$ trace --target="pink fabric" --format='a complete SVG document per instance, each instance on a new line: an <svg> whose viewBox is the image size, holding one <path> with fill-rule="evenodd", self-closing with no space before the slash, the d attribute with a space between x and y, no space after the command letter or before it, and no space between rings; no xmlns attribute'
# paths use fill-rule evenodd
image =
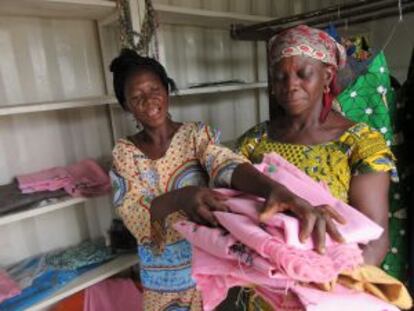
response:
<svg viewBox="0 0 414 311"><path fill-rule="evenodd" d="M281 302L288 289L300 295L299 306L305 306L307 310L349 310L349 306L355 306L355 302L349 302L347 308L337 307L334 301L348 301L354 298L359 304L357 310L371 310L380 311L396 309L365 294L348 292L341 288L328 295L326 292L299 287L297 281L323 283L335 279L340 272L353 268L362 263L362 255L357 243L365 243L379 237L382 232L382 228L348 205L332 197L324 185L319 184L278 156L274 154L266 157L263 163L257 167L263 172L286 186L292 191L307 200L313 205L329 204L338 210L347 220L347 224L338 226L347 243L339 244L329 239L325 255L316 254L311 241L303 244L298 240L299 224L295 218L280 214L275 215L265 224L259 224L257 211L263 203L262 199L246 195L230 190L219 190L230 197L226 202L232 213L215 212L216 219L230 233L226 234L222 229L205 227L186 221L178 222L173 227L193 244L193 269L192 274L197 283L197 288L201 291L205 310L213 310L226 296L229 289L235 286L254 286L258 292L263 292L274 303Z"/></svg>
<svg viewBox="0 0 414 311"><path fill-rule="evenodd" d="M354 208L332 196L324 186L314 180L299 169L275 153L271 153L264 156L263 162L255 167L273 179L284 185L291 191L308 201L311 205L315 206L327 204L331 206L342 215L346 218L347 222L345 225L338 224L338 229L345 239L346 243L365 243L379 238L384 230L381 227ZM299 224L297 220L284 214L282 217L274 217L266 224L277 226L289 226L288 230L293 233L289 238L288 244L299 247L303 244L298 239L299 228ZM333 243L327 235L328 245ZM306 247L312 247L311 239Z"/></svg>
<svg viewBox="0 0 414 311"><path fill-rule="evenodd" d="M10 277L5 271L0 268L0 303L7 299L15 296L20 294L21 290L18 286L16 282L12 279Z"/></svg>
<svg viewBox="0 0 414 311"><path fill-rule="evenodd" d="M85 296L84 311L142 311L143 309L143 295L137 288L131 279L107 279L86 289Z"/></svg>
<svg viewBox="0 0 414 311"><path fill-rule="evenodd" d="M285 293L289 288L293 286L294 281L281 274L277 274L270 278L266 275L257 271L253 266L244 265L237 261L225 260L211 255L194 246L193 251L192 271L193 270L192 276L196 282L197 289L201 292L202 296L204 310L208 311L213 310L224 300L227 295L229 289L236 286L250 286L254 284L259 284L272 289L281 293Z"/></svg>
<svg viewBox="0 0 414 311"><path fill-rule="evenodd" d="M17 178L20 190L24 193L30 193L40 191L55 191L62 188L70 195L76 197L91 197L105 194L110 192L111 186L109 177L95 161L91 160L84 160L66 167L57 167L25 175L18 176Z"/></svg>

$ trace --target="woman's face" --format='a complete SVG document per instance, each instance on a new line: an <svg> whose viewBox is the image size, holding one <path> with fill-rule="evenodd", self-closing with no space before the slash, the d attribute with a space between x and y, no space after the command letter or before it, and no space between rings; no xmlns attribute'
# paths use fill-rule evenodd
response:
<svg viewBox="0 0 414 311"><path fill-rule="evenodd" d="M298 115L304 113L309 113L317 107L321 110L321 106L324 88L330 84L334 72L332 67L326 66L322 62L307 57L299 56L293 56L281 59L274 67L272 74L272 87L278 105L282 107L288 115Z"/></svg>
<svg viewBox="0 0 414 311"><path fill-rule="evenodd" d="M125 97L129 111L134 115L135 119L141 123L145 127L154 128L164 124L168 117L168 93L157 74L154 73L148 70L144 70L132 75L127 81L125 88Z"/></svg>

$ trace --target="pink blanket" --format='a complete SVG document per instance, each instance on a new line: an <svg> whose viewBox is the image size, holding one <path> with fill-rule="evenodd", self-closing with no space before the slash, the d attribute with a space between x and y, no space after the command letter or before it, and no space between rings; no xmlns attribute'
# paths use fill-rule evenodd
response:
<svg viewBox="0 0 414 311"><path fill-rule="evenodd" d="M25 175L18 176L17 178L20 190L24 193L29 193L41 191L55 191L63 188L69 195L76 197L91 197L105 194L110 192L111 186L109 177L106 173L95 161L87 159L65 167L57 167Z"/></svg>

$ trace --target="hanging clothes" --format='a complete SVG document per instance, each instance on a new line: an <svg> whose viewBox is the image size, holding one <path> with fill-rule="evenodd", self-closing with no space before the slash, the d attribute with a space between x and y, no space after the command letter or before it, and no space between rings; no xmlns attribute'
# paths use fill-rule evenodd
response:
<svg viewBox="0 0 414 311"><path fill-rule="evenodd" d="M358 77L356 81L340 93L337 98L339 104L340 110L344 116L355 122L363 122L378 130L384 137L388 146L399 153L395 146L394 137L393 117L395 116L396 104L396 95L394 90L391 86L389 71L385 57L383 52L379 52L371 62L366 73ZM382 264L382 268L395 277L403 281L407 280L408 257L407 230L407 205L403 197L404 179L391 184L390 188L389 211L389 228L390 250L386 256ZM404 176L402 167L399 167L400 176Z"/></svg>

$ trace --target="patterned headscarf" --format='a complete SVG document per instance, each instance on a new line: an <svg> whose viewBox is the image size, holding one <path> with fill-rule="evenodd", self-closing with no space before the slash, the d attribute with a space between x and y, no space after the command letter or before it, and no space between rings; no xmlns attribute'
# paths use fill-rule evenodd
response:
<svg viewBox="0 0 414 311"><path fill-rule="evenodd" d="M274 36L269 42L270 52L270 58L272 66L282 58L299 55L309 57L334 66L338 69L342 68L345 64L346 60L346 52L344 47L328 34L326 32L304 25L300 25L288 29Z"/></svg>

